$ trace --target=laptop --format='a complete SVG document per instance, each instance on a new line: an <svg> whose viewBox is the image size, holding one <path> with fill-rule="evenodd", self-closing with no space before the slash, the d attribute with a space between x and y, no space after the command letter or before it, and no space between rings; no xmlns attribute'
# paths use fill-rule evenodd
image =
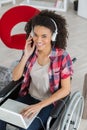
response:
<svg viewBox="0 0 87 130"><path fill-rule="evenodd" d="M33 121L36 117L39 112L37 113L32 117L28 118L24 118L20 113L25 107L29 106L29 105L16 101L11 99L7 99L0 107L0 120L2 120L9 123L22 128L27 129L29 126Z"/></svg>

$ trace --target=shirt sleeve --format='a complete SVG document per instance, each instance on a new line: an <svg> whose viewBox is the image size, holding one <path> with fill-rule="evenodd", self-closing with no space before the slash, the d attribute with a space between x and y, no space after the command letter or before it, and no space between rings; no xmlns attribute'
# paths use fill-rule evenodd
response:
<svg viewBox="0 0 87 130"><path fill-rule="evenodd" d="M62 61L61 74L61 78L64 79L70 76L72 76L73 72L72 62L71 58L67 52L65 51L62 57Z"/></svg>

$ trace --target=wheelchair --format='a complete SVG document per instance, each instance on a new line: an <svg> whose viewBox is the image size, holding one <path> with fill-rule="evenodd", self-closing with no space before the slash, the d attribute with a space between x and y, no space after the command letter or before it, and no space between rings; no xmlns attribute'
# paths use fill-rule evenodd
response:
<svg viewBox="0 0 87 130"><path fill-rule="evenodd" d="M53 109L49 116L47 123L46 128L45 130L78 130L82 116L84 105L84 99L82 95L79 91L74 92L73 94L69 94L69 95L62 99L58 100L56 105ZM16 81L12 81L5 87L0 92L0 105L2 105L8 98L15 99L16 99L16 98L18 94L19 89L20 91L20 87L22 83L23 78L22 80L22 77L20 80Z"/></svg>
<svg viewBox="0 0 87 130"><path fill-rule="evenodd" d="M58 100L56 105L53 109L49 116L47 123L46 128L45 130L78 130L82 116L84 104L84 100L82 94L78 91L72 94L70 94L64 98L60 100ZM1 39L5 44L7 46L11 48L18 49L24 49L25 41L25 34L20 34L12 35L10 36L13 26L20 22L25 22L29 20L32 16L40 12L39 11L39 10L32 7L26 6L16 6L18 7L14 7L6 12L1 18L0 23L0 33ZM22 77L20 80L16 81L12 81L5 86L0 92L0 105L1 105L9 98L16 99L19 90L23 80ZM11 21L9 18L10 17L15 20L13 20ZM27 12L31 11L31 13L30 14ZM6 22L7 24L4 23ZM15 44L18 43L20 44ZM25 13L24 11L25 9ZM11 22L13 23L10 23Z"/></svg>

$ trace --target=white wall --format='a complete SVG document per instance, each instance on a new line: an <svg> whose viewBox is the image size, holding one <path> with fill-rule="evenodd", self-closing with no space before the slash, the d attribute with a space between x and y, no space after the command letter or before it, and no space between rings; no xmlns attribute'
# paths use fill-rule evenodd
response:
<svg viewBox="0 0 87 130"><path fill-rule="evenodd" d="M78 15L83 17L86 18L87 18L87 0L79 0L78 7Z"/></svg>

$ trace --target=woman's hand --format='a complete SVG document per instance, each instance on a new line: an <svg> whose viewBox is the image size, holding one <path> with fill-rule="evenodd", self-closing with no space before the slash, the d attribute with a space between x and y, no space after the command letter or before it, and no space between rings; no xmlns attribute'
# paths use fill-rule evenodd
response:
<svg viewBox="0 0 87 130"><path fill-rule="evenodd" d="M24 56L28 57L27 58L33 53L35 46L34 42L32 46L31 43L32 45L32 38L29 34L28 40L27 38L24 51Z"/></svg>
<svg viewBox="0 0 87 130"><path fill-rule="evenodd" d="M40 103L36 103L38 104L30 105L29 106L22 110L20 114L22 114L23 117L31 118L32 117L38 112L42 109L42 107Z"/></svg>

